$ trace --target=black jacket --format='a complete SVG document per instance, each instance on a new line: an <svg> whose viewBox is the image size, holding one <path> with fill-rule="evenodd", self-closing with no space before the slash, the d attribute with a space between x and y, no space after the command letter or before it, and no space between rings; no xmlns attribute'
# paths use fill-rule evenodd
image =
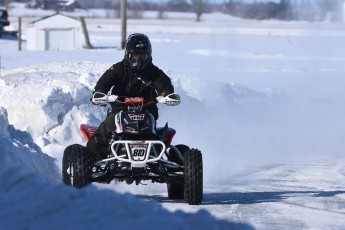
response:
<svg viewBox="0 0 345 230"><path fill-rule="evenodd" d="M124 58L122 61L115 64L104 73L97 82L95 87L95 91L98 92L108 93L111 87L114 86L112 94L121 96L138 97L144 97L145 100L153 99L158 96L162 95L164 96L174 92L174 88L169 77L160 69L150 62L145 69L141 71L133 70L127 60ZM158 110L156 104L149 110ZM156 114L154 114L157 120L158 117L158 112L156 116Z"/></svg>

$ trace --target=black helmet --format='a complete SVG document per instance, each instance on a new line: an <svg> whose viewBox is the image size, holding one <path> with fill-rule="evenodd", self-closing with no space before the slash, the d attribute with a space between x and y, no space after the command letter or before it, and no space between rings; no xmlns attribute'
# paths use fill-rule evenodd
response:
<svg viewBox="0 0 345 230"><path fill-rule="evenodd" d="M141 70L145 68L146 66L151 60L152 49L151 44L149 39L146 35L138 33L134 33L136 34L131 34L128 38L126 42L125 49L125 56L128 61L129 61L130 65L133 69Z"/></svg>

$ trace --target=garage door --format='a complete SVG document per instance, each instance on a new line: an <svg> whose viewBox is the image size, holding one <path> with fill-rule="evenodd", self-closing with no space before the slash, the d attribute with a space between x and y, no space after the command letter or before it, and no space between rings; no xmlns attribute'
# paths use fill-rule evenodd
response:
<svg viewBox="0 0 345 230"><path fill-rule="evenodd" d="M53 30L48 30L46 33L46 50L72 50L75 48L74 43L75 39L74 38L74 33L72 29L55 29Z"/></svg>

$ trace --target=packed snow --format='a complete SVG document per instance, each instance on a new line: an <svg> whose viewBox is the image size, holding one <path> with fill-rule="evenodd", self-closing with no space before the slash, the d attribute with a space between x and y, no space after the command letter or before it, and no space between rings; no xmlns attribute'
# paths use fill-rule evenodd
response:
<svg viewBox="0 0 345 230"><path fill-rule="evenodd" d="M345 165L344 161L345 137L344 45L345 29L344 24L267 21L247 21L220 14L204 14L202 22L196 23L190 15L168 14L166 20L156 20L150 13L146 20L128 20L128 33L139 32L146 33L153 44L153 62L170 76L177 92L181 95L182 103L177 108L160 105L158 127L167 123L178 131L172 144L186 144L202 151L204 166L204 202L197 206L189 206L181 200L168 200L165 184L130 185L115 183L104 185L95 184L79 190L63 185L61 181L61 161L64 148L73 143L85 144L78 125L85 123L97 126L105 117L106 109L92 105L89 100L95 83L104 71L124 56L120 47L120 21L116 19L86 18L91 41L95 48L90 50L31 52L25 50L17 52L17 41L6 37L0 38L1 71L0 82L0 188L1 194L0 229L42 229L81 228L89 229L114 227L119 228L144 229L342 229L345 225ZM17 16L24 11L13 9L13 15ZM34 18L23 18L27 23ZM10 18L15 27L16 18Z"/></svg>

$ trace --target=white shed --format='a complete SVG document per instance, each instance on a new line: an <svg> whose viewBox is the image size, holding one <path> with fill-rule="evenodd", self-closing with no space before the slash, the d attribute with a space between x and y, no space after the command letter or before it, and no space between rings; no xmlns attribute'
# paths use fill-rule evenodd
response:
<svg viewBox="0 0 345 230"><path fill-rule="evenodd" d="M80 20L69 16L58 13L39 19L34 21L29 24L27 31L27 50L69 50L82 49L83 44L82 39L82 28Z"/></svg>

